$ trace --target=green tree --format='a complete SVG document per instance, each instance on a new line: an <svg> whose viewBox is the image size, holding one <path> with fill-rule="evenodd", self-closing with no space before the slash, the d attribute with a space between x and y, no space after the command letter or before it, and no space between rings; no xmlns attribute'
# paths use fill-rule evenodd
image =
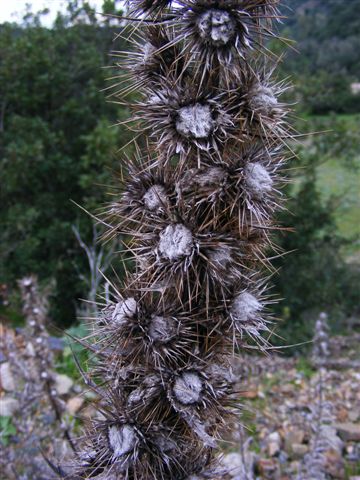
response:
<svg viewBox="0 0 360 480"><path fill-rule="evenodd" d="M358 310L358 286L360 282L360 270L358 265L349 265L343 255L343 247L356 242L358 238L343 238L339 233L337 222L338 209L342 204L343 198L331 196L326 200L319 189L318 176L318 166L335 157L345 167L357 175L355 159L359 149L358 129L349 127L348 122L336 119L313 121L308 125L309 131L329 131L320 135L310 138L299 152L298 165L301 169L293 171L295 185L289 185L286 193L291 197L287 205L288 210L283 212L279 219L282 224L293 228L293 233L278 236L277 242L283 251L291 253L277 260L276 265L280 273L274 277L276 294L283 299L277 307L277 313L284 321L278 332L289 343L304 342L312 337L313 321L319 311L324 310L329 313L333 328L338 331L344 328L344 320ZM300 180L298 176L303 172Z"/></svg>
<svg viewBox="0 0 360 480"><path fill-rule="evenodd" d="M86 270L86 263L80 248L71 231L71 225L78 223L85 238L91 236L91 221L71 200L87 209L103 203L106 189L94 188L95 183L109 184L114 163L114 151L128 140L124 128L111 129L109 125L126 116L126 111L106 101L104 91L106 73L101 67L110 64L108 53L114 46L115 30L109 23L98 18L85 2L69 2L68 14L58 16L52 29L42 28L39 15L27 15L24 25L5 23L0 26L0 123L0 167L3 180L0 196L0 220L2 227L0 235L0 282L14 284L16 279L31 272L36 274L43 280L56 279L56 285L52 305L53 319L63 326L74 321L76 299L84 294L75 266ZM105 2L108 14L115 6L115 2Z"/></svg>

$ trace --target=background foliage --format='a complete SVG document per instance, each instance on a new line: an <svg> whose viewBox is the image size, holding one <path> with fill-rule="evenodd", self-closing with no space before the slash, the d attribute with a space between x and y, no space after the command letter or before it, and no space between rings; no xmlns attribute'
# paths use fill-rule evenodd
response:
<svg viewBox="0 0 360 480"><path fill-rule="evenodd" d="M0 64L2 121L1 126L1 177L6 180L2 184L0 199L1 206L0 219L2 227L0 235L1 261L1 281L12 284L19 278L33 271L43 280L55 280L52 305L53 318L60 325L68 325L74 321L76 300L85 294L75 264L82 272L87 268L84 256L71 230L71 224L78 224L86 239L91 235L91 221L72 201L91 211L103 203L106 191L101 185L111 183L111 170L117 166L113 153L129 139L123 128L110 128L111 124L126 116L126 111L106 101L104 89L107 73L101 68L109 63L108 52L114 47L113 40L118 30L106 23L100 23L86 4L70 2L67 16L59 15L52 30L40 26L40 15L28 16L23 25L8 23L0 26L0 48L2 59ZM105 2L106 11L111 11L111 2ZM117 41L117 47L121 48L121 41Z"/></svg>
<svg viewBox="0 0 360 480"><path fill-rule="evenodd" d="M93 212L105 201L109 185L114 185L113 174L122 156L115 151L128 143L131 135L124 127L110 128L110 125L127 118L126 108L106 101L105 80L113 71L101 67L111 65L110 50L122 50L123 38L116 35L122 29L121 22L97 16L85 1L69 1L67 15L59 15L52 29L43 28L40 14L27 14L22 24L8 23L0 25L0 169L2 180L0 199L0 247L2 254L0 262L0 281L15 292L15 280L31 272L37 274L45 284L53 283L51 317L62 329L74 322L79 297L86 297L86 288L78 273L87 271L86 259L71 229L73 224L78 225L84 239L91 241L91 219L70 200ZM360 95L351 94L351 84L360 81L359 0L288 0L288 18L281 27L283 35L297 41L296 50L288 50L281 67L281 75L291 77L296 85L290 99L297 102L295 123L300 132L326 132L299 138L293 147L299 155L288 172L293 181L284 192L290 197L288 209L279 219L284 225L294 227L294 233L278 236L277 242L285 252L294 252L274 262L280 274L273 277L275 285L274 293L284 299L277 307L277 313L283 320L279 333L290 343L305 341L319 310L328 310L335 329L344 329L348 317L359 314L357 286L360 282L358 170L360 166ZM1 307L5 318L17 317L18 306L12 294L10 305ZM113 1L105 0L103 12L121 14ZM285 47L278 42L272 46L280 54Z"/></svg>

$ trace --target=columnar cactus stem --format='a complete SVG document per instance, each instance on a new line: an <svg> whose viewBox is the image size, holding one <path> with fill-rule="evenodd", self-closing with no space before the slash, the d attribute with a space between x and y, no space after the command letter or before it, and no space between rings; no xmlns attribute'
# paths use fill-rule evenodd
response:
<svg viewBox="0 0 360 480"><path fill-rule="evenodd" d="M135 270L125 278L123 287L116 286L113 302L105 306L94 324L93 340L87 346L97 358L85 380L102 398L101 417L93 421L86 434L84 452L75 474L81 478L95 477L142 480L216 478L216 447L231 423L238 418L240 400L234 391L230 363L237 350L257 346L267 348L270 319L263 268L269 265L265 250L271 245L272 214L281 204L280 184L284 181L280 172L286 156L282 149L292 134L285 120L287 109L278 97L287 86L273 80L265 39L274 36L271 23L278 18L277 0L191 0L167 1L129 0L128 5L135 25L132 50L125 55L126 74L120 96L137 89L143 96L134 106L134 119L148 136L147 141L136 147L137 156L125 162L121 191L104 215L110 228L106 236L125 235L125 243L135 260Z"/></svg>

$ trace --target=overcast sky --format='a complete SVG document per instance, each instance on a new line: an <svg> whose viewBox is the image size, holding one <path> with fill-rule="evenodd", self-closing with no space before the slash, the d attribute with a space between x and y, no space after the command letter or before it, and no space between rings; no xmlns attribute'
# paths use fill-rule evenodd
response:
<svg viewBox="0 0 360 480"><path fill-rule="evenodd" d="M43 17L42 22L47 25L50 26L56 15L58 10L64 11L67 2L63 0L0 0L0 23L7 21L14 21L19 18L21 18L21 13L24 13L26 4L29 3L32 5L32 11L35 12L44 8L49 8L51 13L47 17ZM90 5L94 7L100 12L103 0L89 0Z"/></svg>

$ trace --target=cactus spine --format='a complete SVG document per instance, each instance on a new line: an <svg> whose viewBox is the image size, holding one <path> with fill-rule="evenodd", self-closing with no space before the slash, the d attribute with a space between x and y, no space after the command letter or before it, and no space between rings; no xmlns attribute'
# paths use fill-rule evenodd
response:
<svg viewBox="0 0 360 480"><path fill-rule="evenodd" d="M271 268L265 254L270 245L274 211L281 207L281 168L286 157L283 148L292 133L286 122L287 107L278 100L286 85L273 79L273 66L264 40L275 36L271 25L279 16L277 0L188 0L170 1L128 0L133 48L128 52L118 52L126 72L116 83L123 83L119 97L138 90L142 96L133 106L135 123L146 136L135 145L137 154L124 162L121 190L104 214L108 238L122 234L135 261L122 286L114 285L113 303L105 305L94 323L93 334L87 345L96 358L85 380L101 397L101 417L92 421L85 435L84 452L77 467L77 476L137 480L217 478L216 447L232 421L238 421L240 393L236 395L230 361L238 349L267 347L270 320L263 266Z"/></svg>

